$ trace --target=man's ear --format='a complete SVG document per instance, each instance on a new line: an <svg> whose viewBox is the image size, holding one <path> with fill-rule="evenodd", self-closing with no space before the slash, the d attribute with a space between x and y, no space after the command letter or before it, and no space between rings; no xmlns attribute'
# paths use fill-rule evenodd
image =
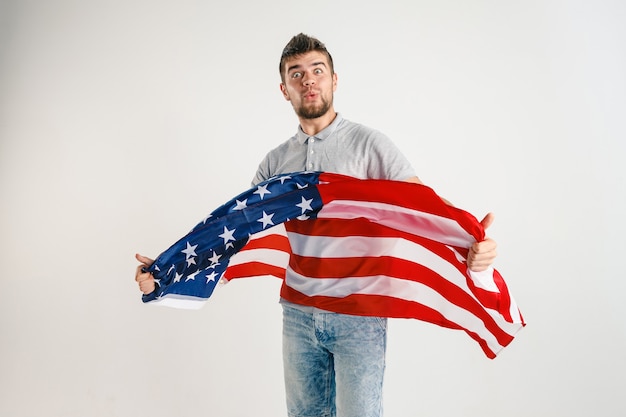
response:
<svg viewBox="0 0 626 417"><path fill-rule="evenodd" d="M280 85L279 86L284 98L288 101L290 101L290 98L285 85L283 84L285 83L280 83Z"/></svg>

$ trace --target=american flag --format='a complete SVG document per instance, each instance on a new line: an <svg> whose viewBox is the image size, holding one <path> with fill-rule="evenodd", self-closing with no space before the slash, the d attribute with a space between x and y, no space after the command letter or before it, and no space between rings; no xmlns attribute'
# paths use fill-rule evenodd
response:
<svg viewBox="0 0 626 417"><path fill-rule="evenodd" d="M283 278L281 297L290 302L345 314L418 319L453 329L463 330L478 343L489 358L494 358L526 323L500 274L492 268L479 273L467 269L466 260L471 243L484 239L484 230L476 218L463 210L449 206L429 187L400 181L357 179L336 174L313 172L300 172L275 177L246 191L214 211L189 233L160 255L150 268L158 285L157 291L143 297L144 302L183 308L200 308L211 295L217 283L239 278L268 275Z"/></svg>

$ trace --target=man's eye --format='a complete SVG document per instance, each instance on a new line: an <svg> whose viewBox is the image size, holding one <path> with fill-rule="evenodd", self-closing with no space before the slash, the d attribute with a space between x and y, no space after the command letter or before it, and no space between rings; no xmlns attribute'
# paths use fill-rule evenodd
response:
<svg viewBox="0 0 626 417"><path fill-rule="evenodd" d="M300 72L296 72L292 74L292 78L300 78L302 75L302 73Z"/></svg>
<svg viewBox="0 0 626 417"><path fill-rule="evenodd" d="M322 69L318 68L314 70L314 73L317 74L321 74L323 72Z"/></svg>

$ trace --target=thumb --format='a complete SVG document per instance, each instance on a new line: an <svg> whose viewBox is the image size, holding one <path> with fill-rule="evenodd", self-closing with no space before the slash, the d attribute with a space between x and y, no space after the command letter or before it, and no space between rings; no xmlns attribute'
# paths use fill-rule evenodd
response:
<svg viewBox="0 0 626 417"><path fill-rule="evenodd" d="M135 257L139 262L148 266L152 265L153 262L154 264L154 260L152 259L139 254L135 254Z"/></svg>
<svg viewBox="0 0 626 417"><path fill-rule="evenodd" d="M495 215L491 212L487 214L480 223L482 223L481 224L485 230L490 227L493 222L495 218Z"/></svg>

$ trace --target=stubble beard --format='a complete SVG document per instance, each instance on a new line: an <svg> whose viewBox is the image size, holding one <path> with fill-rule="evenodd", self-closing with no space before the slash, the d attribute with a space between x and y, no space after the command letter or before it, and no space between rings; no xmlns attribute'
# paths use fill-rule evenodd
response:
<svg viewBox="0 0 626 417"><path fill-rule="evenodd" d="M295 110L298 116L303 119L315 119L323 116L330 110L331 104L329 101L322 97L321 99L322 101L319 105L307 106L301 105Z"/></svg>

